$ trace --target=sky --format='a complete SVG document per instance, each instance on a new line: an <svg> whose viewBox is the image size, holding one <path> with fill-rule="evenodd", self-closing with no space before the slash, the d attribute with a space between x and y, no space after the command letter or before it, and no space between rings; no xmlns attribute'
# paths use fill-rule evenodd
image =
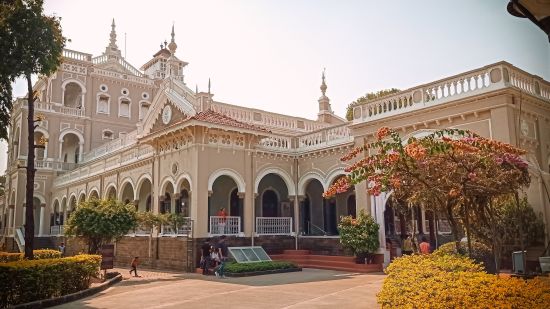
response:
<svg viewBox="0 0 550 309"><path fill-rule="evenodd" d="M530 21L511 16L506 10L507 0L425 0L421 1L337 0L244 0L117 1L45 0L45 13L60 16L64 35L70 40L65 48L100 55L108 44L111 20L115 18L118 45L128 61L138 68L149 60L164 40L170 41L171 26L175 27L178 58L190 63L184 70L186 84L192 89L206 90L210 77L215 100L228 103L313 119L317 116L322 70L326 68L327 95L336 114L344 117L347 104L368 92L391 88L406 89L503 60L550 81L550 46L547 36ZM5 169L6 149L4 143L0 147L0 172ZM14 88L14 96L25 96L25 85L18 81Z"/></svg>

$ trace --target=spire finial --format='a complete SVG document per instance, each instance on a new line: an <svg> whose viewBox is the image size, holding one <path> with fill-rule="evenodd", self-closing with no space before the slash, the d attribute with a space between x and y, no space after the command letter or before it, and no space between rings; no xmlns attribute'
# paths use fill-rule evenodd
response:
<svg viewBox="0 0 550 309"><path fill-rule="evenodd" d="M172 54L175 54L175 52L177 48L177 44L175 42L175 38L174 23L172 26L171 36L171 40L168 46L169 49Z"/></svg>
<svg viewBox="0 0 550 309"><path fill-rule="evenodd" d="M119 50L117 45L116 42L117 35L116 34L116 26L114 18L112 19L110 37L109 44L106 48L105 53L116 54L121 55L121 51Z"/></svg>
<svg viewBox="0 0 550 309"><path fill-rule="evenodd" d="M327 87L326 83L325 82L325 70L327 69L323 68L322 77L322 85L320 87L321 91L323 96L325 96L326 91Z"/></svg>
<svg viewBox="0 0 550 309"><path fill-rule="evenodd" d="M208 82L208 94L212 93L211 92L211 81L209 77Z"/></svg>
<svg viewBox="0 0 550 309"><path fill-rule="evenodd" d="M197 95L198 91L198 86L196 83L196 85L195 89L196 87L195 92Z"/></svg>

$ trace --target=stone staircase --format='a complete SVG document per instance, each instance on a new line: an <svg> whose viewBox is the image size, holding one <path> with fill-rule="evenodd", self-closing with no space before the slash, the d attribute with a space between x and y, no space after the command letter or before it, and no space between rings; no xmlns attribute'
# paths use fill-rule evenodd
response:
<svg viewBox="0 0 550 309"><path fill-rule="evenodd" d="M283 260L292 262L303 268L312 268L343 271L364 273L383 272L383 264L355 264L355 257L347 256L314 255L308 250L284 250L282 254L270 255L271 259L277 261Z"/></svg>

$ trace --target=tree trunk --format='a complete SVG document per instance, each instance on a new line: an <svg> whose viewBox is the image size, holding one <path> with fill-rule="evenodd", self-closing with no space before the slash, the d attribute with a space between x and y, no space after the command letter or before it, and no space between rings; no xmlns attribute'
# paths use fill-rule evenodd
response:
<svg viewBox="0 0 550 309"><path fill-rule="evenodd" d="M524 238L523 225L525 220L523 218L523 214L521 210L520 202L518 193L514 191L514 196L516 204L519 224L518 223L519 232L520 248L523 253L525 250ZM527 268L526 259L524 255L523 264L523 268L525 272Z"/></svg>
<svg viewBox="0 0 550 309"><path fill-rule="evenodd" d="M473 251L472 253L471 235L470 229L469 214L469 206L470 202L468 199L465 204L465 214L464 212L465 224L468 250L468 255L471 259L472 258Z"/></svg>
<svg viewBox="0 0 550 309"><path fill-rule="evenodd" d="M457 222L455 220L453 216L452 207L452 205L448 202L447 201L446 206L447 218L449 222L451 229L452 234L455 241L455 248L457 253L461 252L460 251L460 236L458 232L459 231Z"/></svg>
<svg viewBox="0 0 550 309"><path fill-rule="evenodd" d="M31 74L26 74L28 93L28 117L27 121L28 127L28 150L26 168L26 196L25 225L24 224L25 232L25 259L33 259L34 227L34 204L33 206L35 170L34 165L35 156L34 152L35 148L34 139L35 124L34 117L34 96L32 87ZM40 207L40 204L35 206Z"/></svg>

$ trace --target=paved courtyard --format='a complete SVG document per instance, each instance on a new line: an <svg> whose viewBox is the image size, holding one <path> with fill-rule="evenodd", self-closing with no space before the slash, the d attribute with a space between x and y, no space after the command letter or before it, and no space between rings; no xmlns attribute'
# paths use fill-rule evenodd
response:
<svg viewBox="0 0 550 309"><path fill-rule="evenodd" d="M197 274L186 274L152 271L140 271L140 278L130 277L127 269L117 269L125 276L123 281L94 296L60 306L55 308L219 308L361 308L378 308L375 295L380 290L384 274L362 274L312 269L305 269L301 272L240 278L217 279L211 276L207 277Z"/></svg>

